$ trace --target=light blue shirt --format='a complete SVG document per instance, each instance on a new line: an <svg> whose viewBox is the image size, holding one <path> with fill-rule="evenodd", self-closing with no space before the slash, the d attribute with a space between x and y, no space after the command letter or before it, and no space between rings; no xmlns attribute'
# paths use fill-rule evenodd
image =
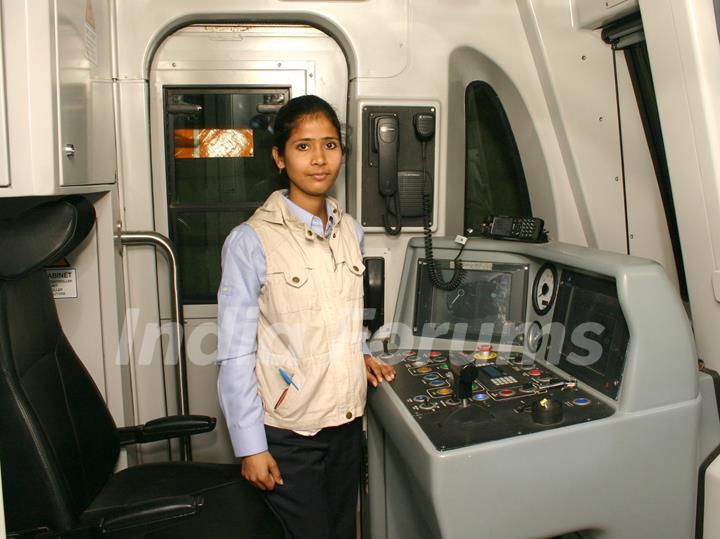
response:
<svg viewBox="0 0 720 539"><path fill-rule="evenodd" d="M258 391L255 370L259 308L258 303L259 292L266 279L266 258L258 236L250 225L243 223L233 229L226 239L222 251L222 277L218 294L218 349L217 360L220 366L218 378L218 393L221 407L226 419L234 453L238 457L255 454L267 450L263 407ZM327 201L328 224L324 229L320 218L311 214L285 198L289 210L315 233L328 239L335 225L332 209ZM364 240L364 232L358 222L354 221L362 252ZM370 354L366 341L362 339L363 353Z"/></svg>

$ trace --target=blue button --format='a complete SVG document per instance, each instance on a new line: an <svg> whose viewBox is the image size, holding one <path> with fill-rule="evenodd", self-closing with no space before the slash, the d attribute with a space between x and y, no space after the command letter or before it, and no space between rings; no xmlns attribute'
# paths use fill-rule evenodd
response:
<svg viewBox="0 0 720 539"><path fill-rule="evenodd" d="M423 394L413 397L413 400L416 402L424 402L428 400L430 398L426 395L421 395Z"/></svg>
<svg viewBox="0 0 720 539"><path fill-rule="evenodd" d="M438 380L432 380L429 385L436 387L441 386L445 384L445 381L440 379L436 379Z"/></svg>
<svg viewBox="0 0 720 539"><path fill-rule="evenodd" d="M585 406L590 404L591 403L590 399L582 397L578 397L580 398L577 398L572 401L575 405L580 406Z"/></svg>
<svg viewBox="0 0 720 539"><path fill-rule="evenodd" d="M485 393L477 393L472 396L472 399L476 401L483 401L488 399L489 398L487 394Z"/></svg>
<svg viewBox="0 0 720 539"><path fill-rule="evenodd" d="M439 378L439 374L435 373L430 373L423 376L423 379L430 381L431 380L435 380Z"/></svg>

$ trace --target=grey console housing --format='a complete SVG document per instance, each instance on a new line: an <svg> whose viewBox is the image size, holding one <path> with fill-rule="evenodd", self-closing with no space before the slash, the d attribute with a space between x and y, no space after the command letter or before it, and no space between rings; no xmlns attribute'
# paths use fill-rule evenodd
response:
<svg viewBox="0 0 720 539"><path fill-rule="evenodd" d="M615 400L578 380L582 390L614 407L614 414L603 419L439 452L431 443L389 383L370 391L368 416L369 536L373 538L545 538L578 531L584 537L628 538L688 538L693 536L699 453L708 451L697 446L701 401L698 390L697 358L690 325L678 295L661 267L656 262L560 243L535 244L471 239L461 258L466 261L528 264L530 283L541 265L549 261L559 268L613 278L630 335L620 389ZM421 238L413 238L408 245L394 321L396 327L413 325L417 262L425 256ZM412 346L423 349L473 349L479 343L413 337ZM449 239L435 239L435 258L453 260L458 246ZM552 319L552 309L538 316L528 297L524 320L546 326ZM544 361L545 342L532 359L563 377L562 370Z"/></svg>

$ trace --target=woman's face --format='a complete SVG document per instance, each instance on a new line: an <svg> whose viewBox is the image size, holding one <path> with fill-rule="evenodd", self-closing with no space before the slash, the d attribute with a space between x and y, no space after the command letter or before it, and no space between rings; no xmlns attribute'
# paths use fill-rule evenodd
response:
<svg viewBox="0 0 720 539"><path fill-rule="evenodd" d="M338 132L329 119L321 113L300 117L285 146L284 155L280 156L276 146L272 148L273 157L278 168L285 168L290 181L290 195L294 189L311 196L324 196L333 185L337 177L342 161L342 151Z"/></svg>

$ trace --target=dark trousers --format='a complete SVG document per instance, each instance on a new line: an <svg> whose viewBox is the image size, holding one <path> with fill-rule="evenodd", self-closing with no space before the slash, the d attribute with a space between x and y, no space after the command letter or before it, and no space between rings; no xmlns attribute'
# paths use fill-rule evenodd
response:
<svg viewBox="0 0 720 539"><path fill-rule="evenodd" d="M279 515L285 527L287 537L301 539L354 539L358 488L360 473L362 433L361 418L346 424L323 429L314 436L306 437L289 430L265 426L269 451L276 460L284 483L267 494L267 500Z"/></svg>

